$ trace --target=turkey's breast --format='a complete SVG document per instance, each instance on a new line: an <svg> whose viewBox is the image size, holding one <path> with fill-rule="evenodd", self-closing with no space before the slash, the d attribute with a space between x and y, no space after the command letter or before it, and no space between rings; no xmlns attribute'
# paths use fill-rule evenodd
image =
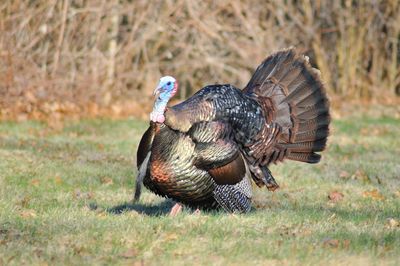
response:
<svg viewBox="0 0 400 266"><path fill-rule="evenodd" d="M159 191L166 196L181 202L194 205L202 203L206 201L214 202L212 195L215 185L215 183L207 171L197 168L195 164L197 158L196 149L196 144L189 135L175 131L164 125L161 125L154 138L151 150L150 165L150 173L149 177L151 182L156 186Z"/></svg>

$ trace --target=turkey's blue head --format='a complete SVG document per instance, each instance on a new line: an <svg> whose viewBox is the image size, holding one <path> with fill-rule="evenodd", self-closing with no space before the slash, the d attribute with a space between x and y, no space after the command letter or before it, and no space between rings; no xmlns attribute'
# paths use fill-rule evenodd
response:
<svg viewBox="0 0 400 266"><path fill-rule="evenodd" d="M153 107L153 111L150 114L150 120L154 122L162 123L166 120L164 115L168 101L176 94L178 88L178 84L176 80L176 79L171 76L165 76L160 79L160 80L158 85L154 91L154 95L158 96L157 97Z"/></svg>

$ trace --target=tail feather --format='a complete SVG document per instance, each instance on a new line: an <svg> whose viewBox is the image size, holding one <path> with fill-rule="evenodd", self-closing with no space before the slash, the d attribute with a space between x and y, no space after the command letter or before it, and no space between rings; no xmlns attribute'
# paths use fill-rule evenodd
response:
<svg viewBox="0 0 400 266"><path fill-rule="evenodd" d="M302 122L298 127L298 131L297 131L299 134L307 131L311 128L321 128L327 126L329 126L330 121L329 119L329 115L330 114L326 113L315 118Z"/></svg>
<svg viewBox="0 0 400 266"><path fill-rule="evenodd" d="M300 84L299 90L296 90L294 94L289 94L289 96L284 99L284 102L288 103L292 103L300 107L309 106L310 104L314 104L320 100L322 100L323 102L324 96L320 94L322 93L319 91L314 89L310 89L307 87L307 83L303 84Z"/></svg>
<svg viewBox="0 0 400 266"><path fill-rule="evenodd" d="M308 61L308 58L296 53L295 49L291 48L276 53L267 58L257 69L254 75L245 88L244 92L250 95L255 95L261 99L269 99L273 104L272 110L266 110L266 113L274 112L274 119L271 121L278 124L281 128L281 132L276 140L276 144L270 152L270 154L264 154L264 157L269 157L268 162L272 162L279 161L283 158L311 163L315 163L319 161L321 156L315 153L324 150L329 132L330 115L329 114L329 104L324 87L319 76L319 71L311 67Z"/></svg>
<svg viewBox="0 0 400 266"><path fill-rule="evenodd" d="M286 143L284 147L290 151L295 150L293 151L300 152L307 152L310 150L317 151L321 151L325 149L326 143L324 140L318 140L320 141L315 141L299 142L287 144Z"/></svg>
<svg viewBox="0 0 400 266"><path fill-rule="evenodd" d="M302 108L299 112L299 113L294 114L296 115L298 119L302 121L301 123L309 121L310 119L314 119L319 117L322 115L328 114L329 111L326 108L325 104L323 103L312 106L307 106L306 108Z"/></svg>
<svg viewBox="0 0 400 266"><path fill-rule="evenodd" d="M309 153L305 153L293 152L287 155L288 160L289 159L302 162L313 163L317 163L320 161L321 157L322 156L313 152Z"/></svg>
<svg viewBox="0 0 400 266"><path fill-rule="evenodd" d="M295 135L295 142L300 142L316 141L325 139L327 135L329 132L329 128L327 127L323 128L320 128L313 130L303 132Z"/></svg>

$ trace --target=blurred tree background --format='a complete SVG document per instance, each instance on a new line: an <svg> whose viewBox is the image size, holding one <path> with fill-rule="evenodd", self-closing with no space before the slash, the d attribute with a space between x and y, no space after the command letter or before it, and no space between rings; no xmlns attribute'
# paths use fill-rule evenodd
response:
<svg viewBox="0 0 400 266"><path fill-rule="evenodd" d="M3 0L0 4L0 116L4 119L41 119L66 116L74 117L103 115L110 116L132 115L141 117L151 109L152 92L160 76L169 74L176 77L180 84L180 99L184 99L204 85L216 83L230 83L240 87L244 86L259 63L270 53L293 45L310 57L312 64L321 70L332 103L349 102L378 102L392 104L399 101L400 89L400 1L392 0L350 1L294 0L251 0L247 1L235 0L207 1L173 0L162 1L132 0Z"/></svg>

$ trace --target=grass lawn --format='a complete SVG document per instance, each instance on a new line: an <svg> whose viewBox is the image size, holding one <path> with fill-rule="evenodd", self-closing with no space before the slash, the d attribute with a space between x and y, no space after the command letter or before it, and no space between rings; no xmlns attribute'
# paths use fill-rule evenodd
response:
<svg viewBox="0 0 400 266"><path fill-rule="evenodd" d="M136 146L148 123L134 120L90 120L65 123L63 130L55 130L40 122L0 122L0 265L80 265L97 264L136 265L201 264L226 265L261 264L267 265L298 264L358 265L381 264L400 265L400 159L400 121L393 118L371 118L349 117L334 121L328 147L320 164L310 165L290 161L270 168L282 188L273 193L256 188L253 211L245 215L232 215L217 212L192 215L189 209L174 219L165 215L173 203L145 191L139 205L130 204L134 189Z"/></svg>

